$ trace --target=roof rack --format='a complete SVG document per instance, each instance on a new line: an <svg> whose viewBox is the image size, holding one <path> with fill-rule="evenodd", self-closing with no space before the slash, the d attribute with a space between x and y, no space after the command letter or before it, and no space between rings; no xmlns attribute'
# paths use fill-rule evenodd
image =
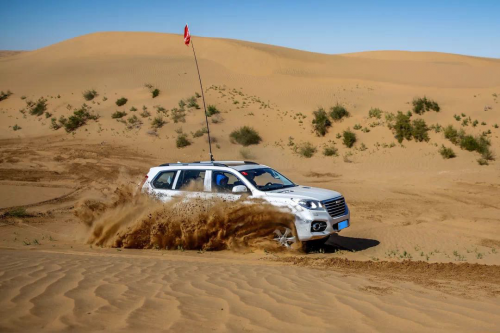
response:
<svg viewBox="0 0 500 333"><path fill-rule="evenodd" d="M177 166L202 165L217 166L228 167L228 165L248 164L252 165L256 165L260 164L252 161L216 161L212 162L208 161L194 161L196 162L184 163L179 163L181 162L173 163L167 163L159 165L161 166Z"/></svg>
<svg viewBox="0 0 500 333"><path fill-rule="evenodd" d="M179 163L166 163L159 165L162 166L186 166L201 165L216 166L220 166L227 167L227 165L221 163L213 162L197 162L185 163L181 163L177 162Z"/></svg>

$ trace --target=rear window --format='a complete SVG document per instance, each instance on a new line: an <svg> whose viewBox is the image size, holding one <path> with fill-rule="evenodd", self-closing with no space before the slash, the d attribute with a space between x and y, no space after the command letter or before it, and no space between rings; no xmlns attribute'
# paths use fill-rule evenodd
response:
<svg viewBox="0 0 500 333"><path fill-rule="evenodd" d="M157 188L158 189L172 189L173 183L174 182L177 171L163 171L154 179L152 183L153 187Z"/></svg>
<svg viewBox="0 0 500 333"><path fill-rule="evenodd" d="M181 170L180 172L179 178L176 185L176 190L190 191L194 191L199 192L204 191L204 185L206 170Z"/></svg>

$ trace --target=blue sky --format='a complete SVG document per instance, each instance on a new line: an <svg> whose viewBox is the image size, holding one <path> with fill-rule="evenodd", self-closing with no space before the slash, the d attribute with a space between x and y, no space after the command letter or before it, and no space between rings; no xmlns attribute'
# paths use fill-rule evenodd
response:
<svg viewBox="0 0 500 333"><path fill-rule="evenodd" d="M32 50L84 34L101 31L148 31L174 33L182 33L184 23L189 22L192 35L238 39L270 44L323 53L339 53L382 50L434 51L500 58L500 0L454 1L383 1L280 1L274 0L258 1L161 1L151 0L147 1L45 0L0 0L0 50Z"/></svg>

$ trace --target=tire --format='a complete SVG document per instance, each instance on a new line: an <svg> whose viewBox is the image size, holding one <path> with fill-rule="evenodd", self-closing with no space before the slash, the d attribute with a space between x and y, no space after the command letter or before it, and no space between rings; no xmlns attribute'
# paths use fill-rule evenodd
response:
<svg viewBox="0 0 500 333"><path fill-rule="evenodd" d="M313 240L305 242L302 242L302 247L304 251L304 252L308 253L312 252L316 252L323 248L324 248L325 243L328 241L329 237L330 236L320 239Z"/></svg>

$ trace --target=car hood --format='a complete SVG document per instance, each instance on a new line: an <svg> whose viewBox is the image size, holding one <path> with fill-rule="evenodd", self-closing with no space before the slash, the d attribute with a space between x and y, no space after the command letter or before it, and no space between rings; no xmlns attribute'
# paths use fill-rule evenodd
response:
<svg viewBox="0 0 500 333"><path fill-rule="evenodd" d="M299 186L289 188L281 189L265 192L267 196L289 198L308 199L312 199L321 201L336 198L342 195L338 192L334 191L320 188L305 186L297 185Z"/></svg>

